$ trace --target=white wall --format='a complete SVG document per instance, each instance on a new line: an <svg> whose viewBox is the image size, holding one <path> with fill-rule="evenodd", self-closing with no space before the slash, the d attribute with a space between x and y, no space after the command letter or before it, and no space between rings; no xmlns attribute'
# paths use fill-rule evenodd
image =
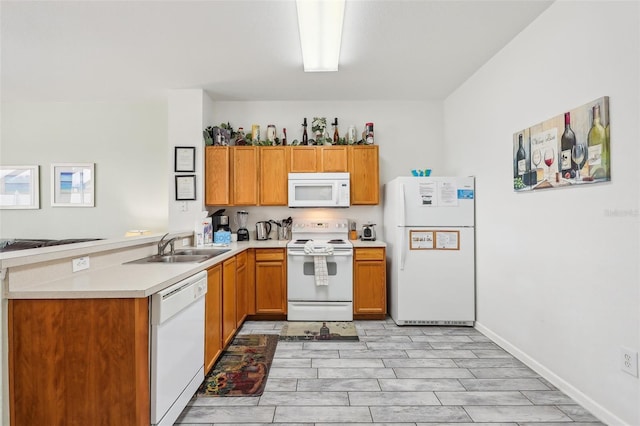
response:
<svg viewBox="0 0 640 426"><path fill-rule="evenodd" d="M477 175L477 299L479 328L535 367L608 424L640 424L640 396L638 379L620 371L620 346L639 350L639 198L639 142L640 11L638 2L559 2L555 3L444 102L445 159L447 172ZM512 187L512 134L602 96L610 96L612 183L579 188L514 194Z"/></svg>
<svg viewBox="0 0 640 426"><path fill-rule="evenodd" d="M167 107L165 102L124 103L3 103L0 151L0 165L40 165L40 210L0 210L0 238L47 238L122 237L127 230L144 228L159 232L167 227L167 199L166 182L168 158L167 149ZM51 207L50 184L50 164L63 162L95 163L95 208L79 208Z"/></svg>
<svg viewBox="0 0 640 426"><path fill-rule="evenodd" d="M315 101L297 102L289 101L251 102L222 102L213 100L214 123L229 122L234 128L243 127L246 132L250 132L252 124L260 124L263 139L265 139L267 124L276 125L278 137L282 138L282 128L286 128L289 144L295 139L301 140L303 118L307 118L309 135L311 135L311 120L315 117L326 117L329 124L338 116L340 132L343 136L350 125L355 125L358 135L362 132L366 122L374 122L375 143L379 146L380 186L397 176L410 175L411 170L417 168L432 168L434 175L442 171L442 103L438 101L357 102L339 101ZM320 215L328 217L345 217L356 221L360 232L362 223L370 222L378 224L378 235L382 235L382 203L378 206L360 206L343 209L291 209L284 207L269 207L249 208L250 231L256 229L252 226L256 221L268 219L280 220L289 217L302 217L310 215ZM238 209L229 209L225 212L233 216ZM328 125L328 130L332 135L332 128ZM210 207L211 212L217 209Z"/></svg>

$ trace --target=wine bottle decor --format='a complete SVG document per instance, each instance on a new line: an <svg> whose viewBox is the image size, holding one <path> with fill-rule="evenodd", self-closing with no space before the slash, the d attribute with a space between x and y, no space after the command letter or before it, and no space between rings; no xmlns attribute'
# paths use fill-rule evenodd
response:
<svg viewBox="0 0 640 426"><path fill-rule="evenodd" d="M574 188L581 185L606 182L611 180L610 148L610 133L609 98L604 96L586 104L565 112L543 122L513 134L513 184L515 192L522 192L553 188Z"/></svg>

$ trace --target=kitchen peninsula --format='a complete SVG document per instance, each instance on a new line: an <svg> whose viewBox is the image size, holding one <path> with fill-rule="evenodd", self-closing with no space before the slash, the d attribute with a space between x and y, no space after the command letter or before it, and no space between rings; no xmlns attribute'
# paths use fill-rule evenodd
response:
<svg viewBox="0 0 640 426"><path fill-rule="evenodd" d="M8 345L9 407L12 425L77 423L90 424L98 417L106 424L149 425L149 368L149 296L201 271L208 270L208 290L205 303L205 370L209 369L246 317L284 319L286 315L286 241L273 240L232 243L227 252L200 263L146 264L124 264L155 253L160 234L112 240L106 240L2 254L0 258L3 297L8 300ZM75 273L71 270L72 259L89 256L91 268ZM356 250L384 250L385 243L354 241ZM177 233L177 248L191 244L191 233ZM364 299L360 306L371 306L370 299ZM367 263L360 273L369 277ZM283 309L269 309L282 303ZM354 284L354 293L363 288ZM361 290L365 298L371 294ZM281 294L276 301L273 294Z"/></svg>

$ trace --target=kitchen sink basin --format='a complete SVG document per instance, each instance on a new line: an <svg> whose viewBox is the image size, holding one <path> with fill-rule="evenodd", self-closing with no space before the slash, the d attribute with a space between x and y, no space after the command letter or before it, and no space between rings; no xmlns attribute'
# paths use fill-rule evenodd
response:
<svg viewBox="0 0 640 426"><path fill-rule="evenodd" d="M161 263L199 263L208 260L230 250L228 249L217 250L197 249L186 249L177 251L173 254L157 255L153 255L125 263L129 264Z"/></svg>
<svg viewBox="0 0 640 426"><path fill-rule="evenodd" d="M230 251L230 249L199 249L193 248L195 249L180 249L175 251L175 255L183 256L188 255L199 255L216 256L224 253Z"/></svg>

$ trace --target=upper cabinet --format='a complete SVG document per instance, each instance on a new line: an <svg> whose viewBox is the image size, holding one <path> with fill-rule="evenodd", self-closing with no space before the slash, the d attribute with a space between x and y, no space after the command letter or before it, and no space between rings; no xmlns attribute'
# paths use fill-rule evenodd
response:
<svg viewBox="0 0 640 426"><path fill-rule="evenodd" d="M205 149L205 205L218 205L223 206L232 204L230 188L230 157L231 147L225 146L207 146Z"/></svg>
<svg viewBox="0 0 640 426"><path fill-rule="evenodd" d="M347 146L290 146L291 153L290 172L295 173L328 172L348 172L348 153Z"/></svg>
<svg viewBox="0 0 640 426"><path fill-rule="evenodd" d="M316 172L319 166L318 164L317 151L315 146L290 146L291 158L289 172L294 173L301 173Z"/></svg>
<svg viewBox="0 0 640 426"><path fill-rule="evenodd" d="M377 145L353 145L349 147L349 161L350 183L350 201L351 205L375 205L379 204L379 158Z"/></svg>
<svg viewBox="0 0 640 426"><path fill-rule="evenodd" d="M348 151L347 146L323 146L319 147L318 154L320 158L320 169L317 171L324 172L348 172Z"/></svg>
<svg viewBox="0 0 640 426"><path fill-rule="evenodd" d="M260 164L259 170L259 205L288 206L288 168L290 153L289 147L279 146L268 146L260 148L259 160Z"/></svg>
<svg viewBox="0 0 640 426"><path fill-rule="evenodd" d="M256 206L261 205L284 206L288 205L288 173L339 172L349 172L351 181L351 205L377 205L379 201L379 162L377 145L325 146L207 146L205 150L205 204L217 206Z"/></svg>
<svg viewBox="0 0 640 426"><path fill-rule="evenodd" d="M259 151L257 146L236 146L232 148L232 169L233 181L231 182L234 205L258 205L258 167L259 161L258 159Z"/></svg>

